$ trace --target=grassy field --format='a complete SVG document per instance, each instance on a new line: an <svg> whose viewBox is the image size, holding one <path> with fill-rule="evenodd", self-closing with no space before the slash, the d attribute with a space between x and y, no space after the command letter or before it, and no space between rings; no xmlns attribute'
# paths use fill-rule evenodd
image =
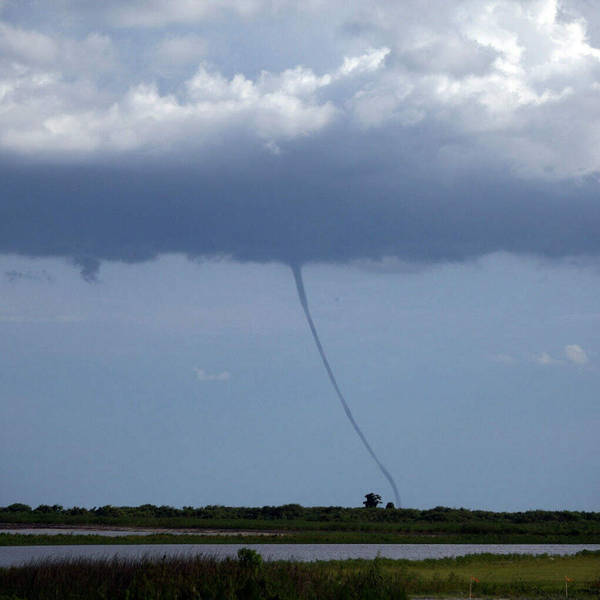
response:
<svg viewBox="0 0 600 600"><path fill-rule="evenodd" d="M407 582L407 590L413 594L449 594L464 598L472 581L473 596L504 596L517 597L548 596L565 597L565 576L572 580L569 584L571 597L600 597L600 552L583 552L575 556L552 556L496 555L484 554L448 559L417 561L389 561L381 559L383 573L393 573L399 569L404 572Z"/></svg>
<svg viewBox="0 0 600 600"><path fill-rule="evenodd" d="M39 563L17 568L0 569L0 600L88 599L185 599L324 600L335 599L380 600L422 597L468 598L470 582L474 597L544 598L565 598L565 576L572 580L569 584L569 597L583 600L599 598L600 592L600 553L583 552L571 557L474 555L453 559L414 561L381 559L306 563L282 562L264 563L252 550L242 550L238 560L228 559L221 561L208 557L186 559L172 558L154 561L97 561L81 560Z"/></svg>

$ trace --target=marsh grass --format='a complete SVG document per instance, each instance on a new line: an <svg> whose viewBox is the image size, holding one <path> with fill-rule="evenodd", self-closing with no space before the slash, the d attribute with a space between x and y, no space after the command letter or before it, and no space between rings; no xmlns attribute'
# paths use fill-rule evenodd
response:
<svg viewBox="0 0 600 600"><path fill-rule="evenodd" d="M141 600L216 599L264 600L340 599L389 600L406 598L402 581L396 577L381 574L376 562L349 570L330 568L324 564L314 564L285 562L250 564L246 561L229 559L219 560L204 556L193 558L166 558L156 561L146 559L134 561L119 559L93 561L87 560L65 560L36 563L16 568L0 569L0 600L25 598L29 600L82 599Z"/></svg>
<svg viewBox="0 0 600 600"><path fill-rule="evenodd" d="M600 598L600 552L583 552L573 556L473 555L452 559L416 561L386 559L333 561L305 563L287 561L263 562L253 550L240 551L239 560L227 559L221 560L208 556L131 560L122 559L100 560L81 559L37 562L25 566L0 569L0 600L98 599L131 600L145 599L262 600L344 599L349 600L405 600L407 596L449 597L464 598L468 595L469 583L474 575L480 582L473 585L473 597L543 598L564 598L564 576L569 576L573 580L569 585L569 598L581 599Z"/></svg>

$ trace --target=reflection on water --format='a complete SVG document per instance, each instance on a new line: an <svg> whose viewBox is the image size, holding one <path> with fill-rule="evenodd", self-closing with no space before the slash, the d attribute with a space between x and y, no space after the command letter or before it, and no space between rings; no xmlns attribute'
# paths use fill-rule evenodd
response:
<svg viewBox="0 0 600 600"><path fill-rule="evenodd" d="M167 545L147 544L129 545L28 546L8 546L0 547L0 566L13 566L44 559L81 558L111 558L117 556L123 558L161 558L165 556L185 556L208 555L220 558L235 557L239 548L248 547L257 551L266 560L295 560L302 561L356 559L371 559L379 555L386 558L419 560L429 558L453 557L477 553L509 554L513 553L530 554L574 554L582 550L600 550L600 544L540 544L536 545L530 544L394 544L171 544Z"/></svg>

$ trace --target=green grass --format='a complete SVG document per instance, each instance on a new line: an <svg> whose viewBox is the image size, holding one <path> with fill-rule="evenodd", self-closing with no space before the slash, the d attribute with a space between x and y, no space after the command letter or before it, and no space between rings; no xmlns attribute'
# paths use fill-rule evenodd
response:
<svg viewBox="0 0 600 600"><path fill-rule="evenodd" d="M218 560L208 557L186 558L168 558L161 560L72 560L56 562L40 562L21 567L0 569L0 600L93 599L182 599L325 600L334 599L387 600L424 596L466 598L472 576L480 581L473 584L473 597L536 598L564 598L564 578L568 575L573 580L569 585L569 597L581 600L596 599L600 596L600 552L583 552L570 557L474 555L452 559L418 561L378 559L301 563L284 561L264 563L251 550L240 553L240 560Z"/></svg>
<svg viewBox="0 0 600 600"><path fill-rule="evenodd" d="M382 560L383 565L382 572L395 572L399 568L404 570L408 581L407 590L415 594L454 594L464 596L472 577L478 580L472 583L473 596L564 596L565 575L574 581L569 583L571 597L598 597L600 593L600 552L583 552L573 556L556 556L500 555L487 554L473 555L451 559L417 561L392 561Z"/></svg>

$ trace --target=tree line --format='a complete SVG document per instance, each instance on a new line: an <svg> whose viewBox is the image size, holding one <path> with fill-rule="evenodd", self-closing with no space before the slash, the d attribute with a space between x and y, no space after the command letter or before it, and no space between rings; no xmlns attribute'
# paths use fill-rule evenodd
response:
<svg viewBox="0 0 600 600"><path fill-rule="evenodd" d="M136 507L107 505L89 508L76 506L67 508L57 504L52 505L42 504L34 508L24 503L14 503L0 508L0 519L10 520L17 515L34 517L43 515L60 517L151 518L175 518L179 517L216 520L269 520L332 521L350 522L354 521L395 522L463 523L476 522L521 524L536 523L569 523L600 522L600 512L535 510L514 512L498 512L438 506L430 509L395 508L389 504L386 508L367 506L360 508L351 508L338 506L318 507L304 507L299 504L287 504L279 506L245 507L231 507L219 505L209 505L201 507L185 506L181 508L163 505L144 504Z"/></svg>

